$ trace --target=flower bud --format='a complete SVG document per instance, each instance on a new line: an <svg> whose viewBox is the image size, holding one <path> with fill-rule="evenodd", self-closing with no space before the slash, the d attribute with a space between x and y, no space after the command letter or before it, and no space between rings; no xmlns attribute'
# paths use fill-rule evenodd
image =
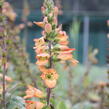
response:
<svg viewBox="0 0 109 109"><path fill-rule="evenodd" d="M45 12L45 9L42 5L41 10L41 11L44 15Z"/></svg>
<svg viewBox="0 0 109 109"><path fill-rule="evenodd" d="M59 12L58 7L54 7L54 14L57 16Z"/></svg>
<svg viewBox="0 0 109 109"><path fill-rule="evenodd" d="M49 23L45 25L45 30L48 34L49 33L53 30L52 29L51 23L50 25Z"/></svg>

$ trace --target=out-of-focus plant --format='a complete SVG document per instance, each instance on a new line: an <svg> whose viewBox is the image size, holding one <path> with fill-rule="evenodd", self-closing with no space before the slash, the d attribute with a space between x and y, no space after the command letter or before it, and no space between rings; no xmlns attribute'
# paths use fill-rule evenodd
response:
<svg viewBox="0 0 109 109"><path fill-rule="evenodd" d="M6 81L8 79L9 81L9 77L6 76L7 73L7 75L11 74L12 78L13 77L13 81L15 81L19 82L24 85L27 86L27 84L32 84L36 87L37 87L36 82L36 77L34 80L34 76L32 74L33 71L30 68L30 63L28 59L28 55L25 49L25 48L21 42L20 37L18 34L20 33L20 30L24 28L24 25L22 24L16 26L14 23L16 16L16 14L11 6L8 2L4 2L3 0L1 1L0 1L0 77L2 77L3 78L1 83L3 84L3 88L2 85L0 89L3 93L3 94L0 93L1 104L0 107L4 108L2 109L8 109L6 108L13 109L17 109L15 108L21 109L20 103L23 106L22 109L25 109L25 102L23 102L24 100L20 97L14 96L14 93L13 96L11 94L13 93L13 89L15 93L15 91L17 86L19 86L19 83L16 84L16 82L10 82L12 83L8 85ZM20 105L16 105L17 102ZM12 69L11 72L10 71L10 69ZM21 92L20 90L17 92ZM11 102L15 100L15 102ZM3 74L1 74L2 73L3 71ZM12 76L13 74L14 76ZM19 101L20 100L22 101Z"/></svg>
<svg viewBox="0 0 109 109"><path fill-rule="evenodd" d="M36 80L34 81L33 77L34 78L31 73L32 72L29 67L29 64L28 55L26 51L26 49L21 42L20 37L18 34L20 33L20 30L24 28L24 25L23 24L17 25L19 26L14 25L14 20L15 22L16 15L12 8L8 2L5 2L3 6L3 12L6 17L7 17L7 21L8 25L6 25L8 33L9 38L8 41L7 45L9 49L8 52L8 60L14 67L14 71L18 73L15 79L17 80L21 80L23 82L21 83L29 84L27 83L32 81L36 87ZM29 78L25 79L27 77L28 77L28 76L32 78L30 80Z"/></svg>
<svg viewBox="0 0 109 109"><path fill-rule="evenodd" d="M80 21L76 19L74 19L70 29L70 38L69 39L74 43L69 45L72 46L77 49L74 54L73 54L75 58L78 58L78 51L77 53L78 48L79 34L80 25ZM67 62L66 61L65 68L66 69L68 70L68 74L67 78L68 76L67 82L68 80L68 97L72 105L73 105L74 101L74 96L73 92L74 88L72 82L74 76L73 75L73 69L71 63Z"/></svg>
<svg viewBox="0 0 109 109"><path fill-rule="evenodd" d="M6 78L5 78L7 71L7 67L8 69L7 65L8 61L7 60L8 49L9 49L7 45L8 40L9 36L8 38L8 33L6 25L7 25L6 19L6 15L5 17L3 8L4 4L4 1L2 1L4 0L0 1L0 48L1 54L0 52L1 66L1 71L3 76L1 77L3 77L2 84L2 97L1 104L4 104L2 105L3 109L6 109Z"/></svg>
<svg viewBox="0 0 109 109"><path fill-rule="evenodd" d="M47 87L47 93L45 97L44 96L43 92L31 86L29 86L26 92L26 96L23 98L32 98L34 97L43 98L43 99L45 102L45 104L40 102L34 101L30 101L26 100L27 105L26 106L27 109L29 109L30 106L32 106L34 107L30 109L36 108L39 109L54 109L56 108L53 102L51 101L54 101L52 93L52 89L56 87L58 76L58 74L55 69L56 62L64 62L68 61L69 62L73 65L77 64L78 61L77 61L73 58L72 51L74 51L74 49L68 47L69 42L68 41L68 36L65 31L62 31L61 25L58 25L58 21L57 19L59 12L58 8L54 6L54 4L52 0L45 0L43 6L42 5L41 10L42 12L44 17L43 22L33 22L37 25L43 28L44 29L42 33L42 37L37 39L34 39L35 43L35 45L34 50L35 48L37 62L36 63L41 72L42 72L41 77L43 80L45 87ZM46 100L45 98L46 96Z"/></svg>
<svg viewBox="0 0 109 109"><path fill-rule="evenodd" d="M23 24L25 28L23 28L23 34L24 32L23 36L23 40L24 46L28 46L27 45L28 31L28 27L31 27L32 26L32 22L30 21L28 21L28 17L30 13L30 10L28 0L24 0L23 5L22 16L21 20L23 21Z"/></svg>
<svg viewBox="0 0 109 109"><path fill-rule="evenodd" d="M79 20L76 18L74 18L70 29L70 39L72 43L71 42L71 47L72 45L75 49L76 47L76 50L74 54L74 57L77 58L78 58L78 50L79 38L80 24L81 24Z"/></svg>
<svg viewBox="0 0 109 109"><path fill-rule="evenodd" d="M89 75L92 65L99 63L98 62L98 58L97 60L96 56L98 53L98 49L91 50L93 49L91 48L90 48L88 56L88 62L86 66L86 70L84 74L83 79L82 79L84 87L87 87L89 82L88 83L89 78L88 80L89 77Z"/></svg>

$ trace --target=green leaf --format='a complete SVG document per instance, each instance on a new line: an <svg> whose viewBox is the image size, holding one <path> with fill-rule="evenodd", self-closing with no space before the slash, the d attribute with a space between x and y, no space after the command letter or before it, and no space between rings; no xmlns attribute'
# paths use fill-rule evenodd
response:
<svg viewBox="0 0 109 109"><path fill-rule="evenodd" d="M7 109L27 109L25 107L25 103L24 99L18 96L15 96L11 97L10 101L7 105Z"/></svg>
<svg viewBox="0 0 109 109"><path fill-rule="evenodd" d="M75 105L74 105L72 109L93 109L93 104L92 104L89 102L81 102L83 103L79 103Z"/></svg>
<svg viewBox="0 0 109 109"><path fill-rule="evenodd" d="M67 109L67 108L64 102L62 101L60 102L59 102L56 109Z"/></svg>
<svg viewBox="0 0 109 109"><path fill-rule="evenodd" d="M46 106L44 107L42 108L44 109L52 109L50 107Z"/></svg>

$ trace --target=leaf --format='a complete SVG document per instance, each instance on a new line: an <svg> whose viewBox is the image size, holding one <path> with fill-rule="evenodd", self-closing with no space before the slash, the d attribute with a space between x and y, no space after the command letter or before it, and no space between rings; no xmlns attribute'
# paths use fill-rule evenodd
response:
<svg viewBox="0 0 109 109"><path fill-rule="evenodd" d="M64 102L62 101L60 102L59 102L56 109L67 109L67 108Z"/></svg>
<svg viewBox="0 0 109 109"><path fill-rule="evenodd" d="M72 109L93 109L93 105L91 103L87 102L82 102L84 103L79 103L75 105L74 105Z"/></svg>
<svg viewBox="0 0 109 109"><path fill-rule="evenodd" d="M85 76L83 81L83 85L85 88L89 86L90 83L89 76Z"/></svg>
<svg viewBox="0 0 109 109"><path fill-rule="evenodd" d="M27 109L25 107L25 103L24 99L18 96L12 96L9 103L7 105L7 109Z"/></svg>
<svg viewBox="0 0 109 109"><path fill-rule="evenodd" d="M44 109L52 109L50 107L46 106L44 107L42 108Z"/></svg>

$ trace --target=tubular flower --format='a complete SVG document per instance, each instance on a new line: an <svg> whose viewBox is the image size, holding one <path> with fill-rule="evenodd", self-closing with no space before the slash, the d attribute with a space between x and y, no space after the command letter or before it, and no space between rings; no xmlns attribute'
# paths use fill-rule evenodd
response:
<svg viewBox="0 0 109 109"><path fill-rule="evenodd" d="M48 55L50 54L44 53L43 54L39 54L36 56L37 60L36 64L39 65L46 65L48 62L50 56Z"/></svg>
<svg viewBox="0 0 109 109"><path fill-rule="evenodd" d="M44 23L42 22L34 22L34 24L38 25L40 27L44 28Z"/></svg>
<svg viewBox="0 0 109 109"><path fill-rule="evenodd" d="M56 80L51 80L47 79L45 80L44 81L45 85L49 88L51 89L55 87L57 82Z"/></svg>
<svg viewBox="0 0 109 109"><path fill-rule="evenodd" d="M26 109L41 109L45 106L44 105L42 102L36 101L27 101L29 100L25 101L26 105Z"/></svg>
<svg viewBox="0 0 109 109"><path fill-rule="evenodd" d="M42 46L36 49L35 50L36 53L39 54L47 52L45 51L48 50L47 46Z"/></svg>
<svg viewBox="0 0 109 109"><path fill-rule="evenodd" d="M41 77L44 81L45 85L49 88L54 88L55 87L57 82L58 76L57 72L53 69L51 68L49 69L43 68L42 72L43 70L43 72L41 76Z"/></svg>
<svg viewBox="0 0 109 109"><path fill-rule="evenodd" d="M44 68L46 69L43 69L43 73L42 73L41 77L44 81L46 79L55 80L53 79L57 80L58 79L58 75L56 71L53 69L52 68L48 69Z"/></svg>
<svg viewBox="0 0 109 109"><path fill-rule="evenodd" d="M43 98L44 97L44 93L38 89L35 88L29 85L27 90L26 91L26 96L24 97L25 99L34 97Z"/></svg>
<svg viewBox="0 0 109 109"><path fill-rule="evenodd" d="M34 49L35 49L44 45L45 45L44 37L40 37L42 38L34 39L35 43L35 45Z"/></svg>

